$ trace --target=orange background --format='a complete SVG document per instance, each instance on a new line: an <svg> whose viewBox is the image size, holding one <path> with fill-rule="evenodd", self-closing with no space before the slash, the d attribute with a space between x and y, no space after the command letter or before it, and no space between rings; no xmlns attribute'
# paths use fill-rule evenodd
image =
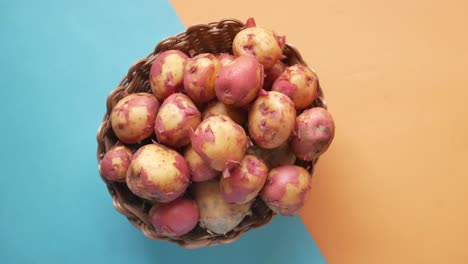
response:
<svg viewBox="0 0 468 264"><path fill-rule="evenodd" d="M300 215L329 263L468 263L468 116L468 107L464 105L468 98L468 2L463 0L427 1L375 1L371 0L357 1L263 1L241 0L226 2L207 0L192 1L172 0L173 5L185 25L210 22L229 17L244 20L253 15L256 19L257 25L273 29L279 33L287 35L287 42L297 47L310 66L317 70L337 127L336 137L329 151L321 158L315 175L311 197Z"/></svg>

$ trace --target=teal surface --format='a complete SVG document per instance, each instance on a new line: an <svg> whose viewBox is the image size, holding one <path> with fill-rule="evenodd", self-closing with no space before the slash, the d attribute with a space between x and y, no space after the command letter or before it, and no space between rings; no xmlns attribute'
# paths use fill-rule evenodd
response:
<svg viewBox="0 0 468 264"><path fill-rule="evenodd" d="M174 245L147 239L113 208L111 199L97 172L95 135L104 113L106 96L115 87L134 61L147 55L160 40L183 30L183 26L168 1L93 1L89 0L71 1L0 1L0 79L1 91L0 118L1 158L0 211L0 263L204 263L326 263L299 218L277 218L268 227L250 232L232 245L195 250L185 250Z"/></svg>

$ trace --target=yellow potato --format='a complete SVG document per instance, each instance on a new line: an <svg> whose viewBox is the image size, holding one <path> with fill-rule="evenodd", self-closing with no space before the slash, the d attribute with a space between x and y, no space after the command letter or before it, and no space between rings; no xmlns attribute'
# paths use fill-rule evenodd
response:
<svg viewBox="0 0 468 264"><path fill-rule="evenodd" d="M291 98L294 103L296 110L300 110L309 107L318 96L318 79L314 73L308 68L302 65L297 64L287 68L276 80L273 84L271 90L280 92L286 95Z"/></svg>
<svg viewBox="0 0 468 264"><path fill-rule="evenodd" d="M195 200L198 206L200 215L200 225L213 233L220 234L225 234L233 229L242 222L245 216L249 214L250 212L251 203L237 205L235 204L230 204L225 201L220 191L219 182L217 181L205 181L207 182L195 183L193 185L193 189L195 197Z"/></svg>
<svg viewBox="0 0 468 264"><path fill-rule="evenodd" d="M112 128L115 134L119 139L121 141L128 144L133 144L149 137L154 131L154 125L156 116L159 109L159 102L153 95L146 93L135 93L126 96L119 101L118 102L113 109L110 116Z"/></svg>
<svg viewBox="0 0 468 264"><path fill-rule="evenodd" d="M214 54L204 53L187 60L184 70L184 87L187 94L195 103L205 103L212 100L216 97L215 90L215 81L221 67L221 64Z"/></svg>
<svg viewBox="0 0 468 264"><path fill-rule="evenodd" d="M247 114L245 110L241 108L238 108L231 106L225 104L220 101L213 101L212 103L208 104L203 113L202 114L202 120L204 120L214 115L225 115L229 117L234 121L240 125L244 125L247 119Z"/></svg>
<svg viewBox="0 0 468 264"><path fill-rule="evenodd" d="M159 144L153 143L144 146L137 150L133 156L127 173L126 180L127 186L135 195L148 200L159 202L169 202L174 200L179 197L184 193L190 182L190 173L186 162L182 155L175 151Z"/></svg>
<svg viewBox="0 0 468 264"><path fill-rule="evenodd" d="M263 65L265 70L272 68L275 63L282 58L282 53L285 41L284 37L277 36L273 31L258 27L250 27L242 30L237 34L233 41L233 52L235 56L247 55L255 58Z"/></svg>
<svg viewBox="0 0 468 264"><path fill-rule="evenodd" d="M168 50L159 54L152 64L149 75L150 83L152 92L157 99L162 102L169 96L174 93L181 92L183 89L183 75L185 64L189 56L178 50Z"/></svg>
<svg viewBox="0 0 468 264"><path fill-rule="evenodd" d="M286 142L289 138L294 128L296 113L292 100L287 96L279 92L273 91L266 92L264 90L255 101L249 112L248 121L248 125L250 136L254 143L262 148L271 149L277 148Z"/></svg>
<svg viewBox="0 0 468 264"><path fill-rule="evenodd" d="M246 133L243 128L227 116L221 115L215 115L217 116L212 116L202 121L195 131L190 134L192 146L195 151L204 160L214 169L219 171L223 171L237 166L244 156L246 150L248 145L248 139Z"/></svg>
<svg viewBox="0 0 468 264"><path fill-rule="evenodd" d="M163 103L160 108L155 121L155 131L157 139L162 144L171 147L177 148L188 145L190 142L189 131L196 129L201 121L201 114L191 99L187 96L181 93L176 93L169 96Z"/></svg>

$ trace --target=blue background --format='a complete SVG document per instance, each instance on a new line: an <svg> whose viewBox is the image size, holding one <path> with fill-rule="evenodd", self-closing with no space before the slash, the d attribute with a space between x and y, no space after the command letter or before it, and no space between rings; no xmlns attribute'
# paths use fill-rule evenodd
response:
<svg viewBox="0 0 468 264"><path fill-rule="evenodd" d="M113 208L110 196L97 171L96 150L96 132L105 111L106 96L119 82L133 62L147 55L160 40L185 30L168 1L93 1L89 0L69 1L0 1L0 71L1 103L0 124L2 181L0 185L0 263L155 263L219 263L325 263L317 247L298 217L290 218L277 217L269 226L249 233L231 245L192 250L182 249L175 245L148 239Z"/></svg>

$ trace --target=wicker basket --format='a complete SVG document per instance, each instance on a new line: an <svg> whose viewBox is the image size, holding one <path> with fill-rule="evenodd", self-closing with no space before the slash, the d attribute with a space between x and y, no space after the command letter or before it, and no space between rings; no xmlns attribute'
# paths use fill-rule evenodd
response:
<svg viewBox="0 0 468 264"><path fill-rule="evenodd" d="M97 151L98 162L102 159L105 153L117 142L117 138L112 130L110 122L110 113L120 99L129 94L139 92L151 92L148 76L151 65L159 53L172 49L180 50L187 54L193 51L197 54L204 53L232 53L232 42L236 34L243 28L244 24L236 19L225 19L218 22L191 26L184 32L161 41L147 57L137 61L131 66L127 74L122 80L115 90L110 93L107 99L107 110L104 116L103 121L98 130L97 137L98 146ZM176 243L185 248L195 248L230 243L236 240L244 233L252 229L264 226L272 220L274 214L259 198L254 202L251 212L235 229L223 235L212 234L199 226L189 233L179 238L162 237L157 234L150 223L148 214L152 204L147 201L136 196L128 189L125 183L111 182L101 177L106 184L113 201L114 207L121 213L136 227L141 230L144 235L155 240L164 240ZM306 65L298 51L293 47L287 44L283 53L287 57L282 61L288 65L297 64ZM313 102L313 106L327 107L319 83L318 87L319 97ZM313 172L313 167L317 160L311 162L297 162L302 166ZM135 145L129 146L133 151L150 142L151 138Z"/></svg>

